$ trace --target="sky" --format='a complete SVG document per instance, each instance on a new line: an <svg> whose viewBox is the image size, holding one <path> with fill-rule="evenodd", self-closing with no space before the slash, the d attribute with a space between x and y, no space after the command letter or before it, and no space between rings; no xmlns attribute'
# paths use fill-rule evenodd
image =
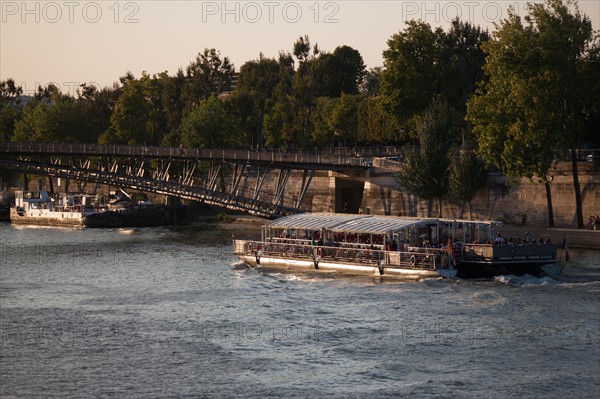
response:
<svg viewBox="0 0 600 399"><path fill-rule="evenodd" d="M280 51L292 52L293 44L300 36L308 35L312 44L318 44L320 49L332 52L337 46L348 45L361 53L367 68L383 66L382 54L391 36L405 28L404 20L418 19L446 29L455 16L494 31L494 25L506 17L508 7L513 6L520 15L526 15L527 1L514 0L394 1L363 1L353 0L321 1L311 0L203 1L195 0L177 1L155 0L134 1L98 0L94 1L60 0L56 1L0 0L0 82L12 77L29 95L39 87L53 83L65 93L74 94L76 87L85 82L100 87L110 86L129 71L137 78L144 71L154 74L166 71L173 76L180 67L184 69L204 48L214 48L233 62L236 70L247 61L257 59L261 55L277 58ZM594 30L600 30L600 0L579 0L579 8L592 19Z"/></svg>

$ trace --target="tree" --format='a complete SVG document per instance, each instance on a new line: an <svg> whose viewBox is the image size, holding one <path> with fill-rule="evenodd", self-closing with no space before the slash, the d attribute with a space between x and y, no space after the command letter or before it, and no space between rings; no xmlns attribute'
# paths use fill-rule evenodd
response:
<svg viewBox="0 0 600 399"><path fill-rule="evenodd" d="M330 117L333 113L338 101L337 99L328 97L319 97L316 101L315 109L311 116L312 130L311 139L313 144L320 148L331 144L336 139L335 134L335 130L331 125Z"/></svg>
<svg viewBox="0 0 600 399"><path fill-rule="evenodd" d="M364 94L370 96L379 96L380 92L381 77L383 69L382 67L374 67L365 72L365 76L359 88L359 91Z"/></svg>
<svg viewBox="0 0 600 399"><path fill-rule="evenodd" d="M83 104L72 97L63 95L51 88L47 93L52 93L47 101L38 100L27 103L22 112L21 118L15 123L13 140L27 142L85 142L90 143L95 142L97 135L93 125L86 114Z"/></svg>
<svg viewBox="0 0 600 399"><path fill-rule="evenodd" d="M470 95L475 92L478 83L484 79L483 66L485 62L485 54L480 47L490 39L488 31L457 18L452 21L450 29L444 35L444 51L447 62L445 69L445 76L442 82L442 95L463 117L466 113L466 103Z"/></svg>
<svg viewBox="0 0 600 399"><path fill-rule="evenodd" d="M441 27L433 30L429 24L410 20L406 29L388 39L388 49L383 52L385 68L381 74L380 91L383 97L383 104L389 112L397 118L401 126L414 135L415 118L428 106L434 97L438 96L464 116L466 110L465 103L468 97L472 93L481 77L481 69L484 62L484 55L480 46L490 38L487 32L468 23L455 19L447 33Z"/></svg>
<svg viewBox="0 0 600 399"><path fill-rule="evenodd" d="M236 147L236 127L233 118L219 99L215 96L212 96L207 99L200 102L196 108L183 119L181 128L182 134L182 141L185 146L189 148L216 149Z"/></svg>
<svg viewBox="0 0 600 399"><path fill-rule="evenodd" d="M367 143L371 143L375 142L384 143L396 142L401 140L408 139L403 135L404 131L400 127L396 118L391 117L383 106L381 96L374 97L370 96L362 99L358 105L357 116L357 133L359 142Z"/></svg>
<svg viewBox="0 0 600 399"><path fill-rule="evenodd" d="M457 139L460 121L455 111L449 105L436 97L431 104L419 117L416 122L416 129L419 139L419 147L413 147L406 152L404 162L398 177L399 184L406 188L418 197L431 201L437 198L439 207L438 217L442 217L442 197L448 193L448 176L451 159L451 148Z"/></svg>
<svg viewBox="0 0 600 399"><path fill-rule="evenodd" d="M570 145L572 154L573 183L575 190L578 227L583 227L581 196L577 173L577 164L574 151L577 138L577 123L586 118L588 112L598 104L598 96L590 91L591 82L600 78L590 65L590 55L598 51L598 41L588 18L581 15L575 3L570 1L548 0L543 4L529 5L529 15L523 20L512 9L494 34L494 39L483 46L487 56L484 70L488 80L481 84L476 95L468 103L468 120L472 124L479 146L477 152L489 164L496 165L511 178L526 177L539 179L545 185L548 210L548 225L554 225L549 173L555 158L561 154L565 145ZM569 6L574 7L574 14L570 13Z"/></svg>
<svg viewBox="0 0 600 399"><path fill-rule="evenodd" d="M11 141L13 136L16 124L20 117L21 112L19 107L14 106L5 106L0 108L0 141L5 142Z"/></svg>
<svg viewBox="0 0 600 399"><path fill-rule="evenodd" d="M245 119L241 126L252 139L253 144L258 148L262 148L264 143L263 132L264 120L266 115L272 107L275 101L276 90L282 76L280 73L280 64L276 59L266 58L261 53L259 59L247 62L241 66L236 87L233 96L238 97L236 101L247 106L240 109L247 111L241 116ZM250 108L246 105L251 102Z"/></svg>
<svg viewBox="0 0 600 399"><path fill-rule="evenodd" d="M186 105L185 90L186 79L182 69L179 69L173 77L169 76L166 71L159 74L155 78L158 91L158 99L160 103L155 105L161 110L163 115L161 119L163 124L162 130L166 133L162 139L162 145L178 146L181 142L180 131L180 127Z"/></svg>
<svg viewBox="0 0 600 399"><path fill-rule="evenodd" d="M0 109L10 104L15 104L23 92L22 87L16 85L13 79L10 78L5 81L0 81Z"/></svg>
<svg viewBox="0 0 600 399"><path fill-rule="evenodd" d="M100 137L110 126L110 119L120 94L119 86L115 84L113 87L107 87L100 89L93 85L89 85L84 83L77 89L78 98L77 102L81 103L86 117L93 128L93 142L98 142Z"/></svg>
<svg viewBox="0 0 600 399"><path fill-rule="evenodd" d="M278 81L274 91L273 103L267 108L263 122L264 145L273 147L282 146L286 148L296 141L296 137L298 129L296 122L296 116L297 114L293 90L295 79L294 63L293 58L288 52L281 52L278 61L279 66Z"/></svg>
<svg viewBox="0 0 600 399"><path fill-rule="evenodd" d="M320 57L315 61L314 71L315 79L315 94L318 98L322 96L329 97L340 97L342 93L351 94L358 94L360 86L366 73L362 56L358 51L348 46L338 46L333 53L321 53Z"/></svg>
<svg viewBox="0 0 600 399"><path fill-rule="evenodd" d="M450 167L448 180L449 184L449 190L450 194L453 198L462 202L464 208L464 203L468 203L469 207L469 218L471 218L471 202L478 190L485 184L486 172L483 162L477 158L472 148L465 147L461 149L459 155L453 159Z"/></svg>
<svg viewBox="0 0 600 399"><path fill-rule="evenodd" d="M155 103L157 95L154 84L150 77L144 72L142 76L139 80L127 80L111 116L109 129L104 133L100 139L100 143L126 144L133 145L137 144L152 145L158 145L162 139L162 134L158 131L156 121Z"/></svg>
<svg viewBox="0 0 600 399"><path fill-rule="evenodd" d="M383 53L385 68L381 76L381 92L384 96L384 105L397 117L403 126L409 124L410 120L427 108L435 94L440 93L440 81L443 77L442 51L443 47L443 30L439 28L433 31L430 25L423 22L409 21L404 31L394 35L388 41L388 48Z"/></svg>
<svg viewBox="0 0 600 399"><path fill-rule="evenodd" d="M318 58L321 52L317 44L311 49L310 41L307 35L299 38L294 44L293 49L293 55L298 59L299 64L294 77L292 89L292 106L294 122L290 126L287 136L289 137L288 143L299 145L303 147L307 146L310 141L310 125L311 115L315 105L316 91L316 76L315 71Z"/></svg>
<svg viewBox="0 0 600 399"><path fill-rule="evenodd" d="M338 100L329 117L330 125L334 132L334 134L346 143L351 143L356 147L358 141L357 128L358 124L357 115L358 96L342 93Z"/></svg>
<svg viewBox="0 0 600 399"><path fill-rule="evenodd" d="M218 95L232 90L232 84L235 73L235 69L228 57L221 58L220 52L213 48L209 49L205 48L203 52L198 54L195 60L188 65L186 69L186 76L187 86L185 95L188 100L187 108L191 109L202 100L207 99L212 95Z"/></svg>

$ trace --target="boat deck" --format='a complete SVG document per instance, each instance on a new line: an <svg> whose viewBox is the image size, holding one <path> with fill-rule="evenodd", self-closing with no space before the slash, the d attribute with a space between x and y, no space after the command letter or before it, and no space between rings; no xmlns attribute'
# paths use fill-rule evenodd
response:
<svg viewBox="0 0 600 399"><path fill-rule="evenodd" d="M235 254L239 256L254 256L260 258L275 258L305 260L321 262L327 261L344 264L369 265L376 267L415 269L435 270L449 264L443 260L447 254L444 250L433 248L410 248L405 251L386 251L367 247L335 246L322 246L299 243L268 242L244 240L235 240Z"/></svg>

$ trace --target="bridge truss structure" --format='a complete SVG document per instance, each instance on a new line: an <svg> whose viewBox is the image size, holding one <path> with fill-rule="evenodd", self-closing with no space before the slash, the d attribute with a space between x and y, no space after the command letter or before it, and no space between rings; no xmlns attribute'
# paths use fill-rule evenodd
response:
<svg viewBox="0 0 600 399"><path fill-rule="evenodd" d="M365 158L336 155L320 155L258 151L212 150L141 146L49 143L0 143L0 168L8 171L88 182L124 189L131 189L192 200L270 218L302 212L302 205L316 171L322 170L344 172L363 171L368 168ZM294 199L286 198L287 183L293 171L302 171L302 179L299 192L294 194ZM267 178L277 183L265 185Z"/></svg>

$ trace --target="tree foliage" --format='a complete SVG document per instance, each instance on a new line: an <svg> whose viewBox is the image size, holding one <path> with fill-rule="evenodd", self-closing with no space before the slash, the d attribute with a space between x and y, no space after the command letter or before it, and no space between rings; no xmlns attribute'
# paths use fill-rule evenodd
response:
<svg viewBox="0 0 600 399"><path fill-rule="evenodd" d="M407 150L401 171L398 176L399 183L418 197L428 200L439 199L439 212L440 218L442 213L441 200L448 192L448 177L451 160L451 149L457 140L460 122L454 109L440 99L435 99L428 108L418 117L416 124L419 140L419 145Z"/></svg>
<svg viewBox="0 0 600 399"><path fill-rule="evenodd" d="M404 135L404 130L400 127L396 118L391 118L382 104L382 97L378 96L369 96L364 98L358 103L357 116L358 125L357 130L358 141L362 143L395 143L407 139Z"/></svg>
<svg viewBox="0 0 600 399"><path fill-rule="evenodd" d="M97 141L98 133L96 128L91 122L83 104L68 96L64 96L59 92L50 87L48 98L44 101L40 100L30 101L24 106L19 119L14 126L13 141L30 142L77 142L89 143Z"/></svg>
<svg viewBox="0 0 600 399"><path fill-rule="evenodd" d="M471 123L478 143L478 153L489 164L495 165L512 178L526 177L531 178L537 177L546 187L549 217L549 225L553 224L549 173L554 159L562 153L565 145L576 142L578 122L586 118L588 111L598 105L598 96L589 91L591 82L599 78L597 71L594 76L589 64L590 55L598 51L598 41L588 18L581 15L575 3L558 0L548 0L543 4L529 5L529 15L523 19L511 9L508 18L500 24L493 40L483 46L488 58L484 70L488 79L481 84L476 95L468 103L468 119ZM578 224L582 224L581 201L576 162L572 163L577 206ZM570 6L575 10L571 14Z"/></svg>
<svg viewBox="0 0 600 399"><path fill-rule="evenodd" d="M232 116L228 111L223 103L215 96L212 96L207 99L200 102L183 120L181 129L182 133L182 142L184 146L191 148L215 149L230 148L238 148L239 145L235 122Z"/></svg>
<svg viewBox="0 0 600 399"><path fill-rule="evenodd" d="M481 68L484 62L484 54L479 47L489 39L488 33L480 28L455 19L447 33L441 28L432 29L429 24L419 21L409 21L405 29L388 39L388 48L383 52L385 69L381 74L380 89L386 109L394 117L398 118L400 125L414 134L416 117L429 105L434 97L439 97L464 115L466 99L475 88L476 82L481 79Z"/></svg>
<svg viewBox="0 0 600 399"><path fill-rule="evenodd" d="M157 81L144 73L140 79L129 80L123 88L110 119L110 126L100 140L104 143L156 145L160 144L164 131L161 131L161 112Z"/></svg>
<svg viewBox="0 0 600 399"><path fill-rule="evenodd" d="M233 78L235 74L235 69L228 57L221 57L220 52L213 48L209 49L205 48L203 52L197 54L196 59L189 64L186 68L186 82L187 82L185 95L189 102L187 107L193 107L202 100L208 98L212 95L218 95L225 92L231 91L232 87Z"/></svg>
<svg viewBox="0 0 600 399"><path fill-rule="evenodd" d="M458 157L454 158L450 166L448 178L449 190L451 197L461 202L469 204L469 211L471 207L470 205L477 192L484 185L486 176L486 170L483 162L477 158L474 152L471 148L466 147L460 150Z"/></svg>

